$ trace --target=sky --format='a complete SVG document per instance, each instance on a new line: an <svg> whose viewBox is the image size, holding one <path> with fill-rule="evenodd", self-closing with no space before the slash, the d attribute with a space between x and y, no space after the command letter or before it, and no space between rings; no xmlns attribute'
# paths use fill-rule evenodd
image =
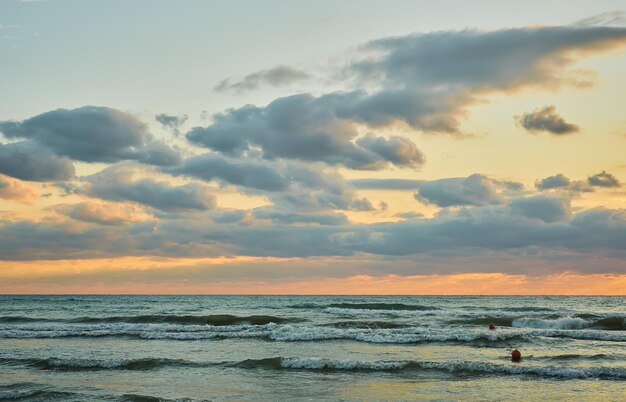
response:
<svg viewBox="0 0 626 402"><path fill-rule="evenodd" d="M387 294L626 294L626 10L622 1L521 2L481 1L307 1L0 1L0 293Z"/></svg>

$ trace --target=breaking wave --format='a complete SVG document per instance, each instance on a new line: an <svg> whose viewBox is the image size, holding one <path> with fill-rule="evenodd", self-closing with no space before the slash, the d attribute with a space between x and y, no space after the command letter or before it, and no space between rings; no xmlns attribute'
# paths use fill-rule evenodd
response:
<svg viewBox="0 0 626 402"><path fill-rule="evenodd" d="M339 360L312 358L291 358L275 357L263 359L251 359L235 364L236 367L252 369L256 368L277 369L319 370L332 371L387 371L410 370L434 370L460 374L526 375L537 376L548 378L583 379L601 378L606 379L626 379L626 368L620 367L573 367L551 366L531 366L512 364L507 365L467 361L439 362L417 361L373 361Z"/></svg>
<svg viewBox="0 0 626 402"><path fill-rule="evenodd" d="M127 316L91 317L82 317L66 320L39 318L15 316L10 316L0 317L0 323L20 323L43 322L64 322L76 324L97 324L118 323L141 324L166 324L189 325L203 325L222 326L248 324L249 325L263 325L271 323L278 323L297 322L302 320L291 318L285 318L266 315L240 316L221 314L219 315L193 316L194 315L149 315Z"/></svg>
<svg viewBox="0 0 626 402"><path fill-rule="evenodd" d="M512 321L511 326L521 328L534 328L557 329L581 329L590 327L594 322L587 321L580 318L565 317L552 320L547 319L527 318L517 318Z"/></svg>
<svg viewBox="0 0 626 402"><path fill-rule="evenodd" d="M10 362L6 359L0 360L2 364L20 364L43 370L75 371L96 370L153 370L168 367L202 367L221 366L245 369L264 369L281 370L288 369L334 371L387 371L412 370L416 371L433 370L449 372L456 374L529 375L550 378L583 379L599 378L604 379L626 379L626 367L583 367L520 365L514 364L499 364L471 361L454 361L440 362L418 361L375 361L341 360L314 358L280 357L261 359L249 359L237 362L202 363L183 360L159 359L113 360L49 359L14 359ZM569 358L561 356L561 361Z"/></svg>
<svg viewBox="0 0 626 402"><path fill-rule="evenodd" d="M558 317L549 319L545 318L527 317L512 317L492 316L476 317L460 320L453 320L449 323L483 326L493 323L498 327L534 328L545 329L568 329L570 330L591 328L605 330L626 330L625 317L616 316L603 318L593 315L578 316Z"/></svg>
<svg viewBox="0 0 626 402"><path fill-rule="evenodd" d="M593 328L571 329L582 327L586 321L579 319L543 320L519 319L513 321L514 328L508 328L492 331L483 328L429 327L398 324L386 321L342 321L315 326L270 323L264 324L260 323L268 320L267 316L258 316L263 318L255 322L248 317L230 318L226 321L220 321L220 325L203 325L160 323L131 323L121 322L84 324L46 323L16 324L0 326L0 338L55 338L78 337L121 337L145 339L200 340L206 339L217 340L233 338L257 338L272 341L304 341L349 340L372 343L407 343L444 342L477 343L481 346L495 345L499 342L524 341L535 341L539 337L558 337L575 339L626 342L626 333L619 331L606 331ZM227 325L223 322L235 323L240 322L253 321L252 323Z"/></svg>
<svg viewBox="0 0 626 402"><path fill-rule="evenodd" d="M113 369L120 370L151 370L163 367L173 367L192 366L190 367L204 366L204 364L196 363L185 360L172 359L150 358L119 360L89 359L76 359L54 358L38 359L0 358L0 365L8 365L13 366L17 365L30 367L41 370L76 371L101 370Z"/></svg>

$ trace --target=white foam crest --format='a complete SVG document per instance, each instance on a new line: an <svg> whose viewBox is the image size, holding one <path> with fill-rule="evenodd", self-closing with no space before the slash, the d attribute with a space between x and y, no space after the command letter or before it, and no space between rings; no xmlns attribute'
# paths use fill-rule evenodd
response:
<svg viewBox="0 0 626 402"><path fill-rule="evenodd" d="M626 342L626 335L615 333L618 331L605 332L607 331L585 329L576 331L566 330L558 330L556 329L552 330L546 329L548 330L537 330L525 332L531 336L560 337L573 339L586 340L615 341L616 342Z"/></svg>
<svg viewBox="0 0 626 402"><path fill-rule="evenodd" d="M512 321L512 327L525 328L561 329L581 329L589 327L594 323L591 321L587 321L581 318L564 317L558 319L548 320L550 319L527 318L517 318Z"/></svg>
<svg viewBox="0 0 626 402"><path fill-rule="evenodd" d="M385 328L338 328L326 326L282 325L271 323L264 325L244 325L222 326L197 325L153 324L133 324L121 323L90 325L61 325L57 324L10 326L0 326L0 338L38 338L128 336L150 339L192 340L234 338L263 338L276 341L309 341L343 339L374 343L394 343L445 342L449 341L466 342L481 340L492 342L508 340L517 337L562 337L563 338L626 342L626 334L619 331L607 331L591 329L579 329L575 331L560 328L578 325L579 319L568 318L559 320L540 320L539 324L550 321L548 327L536 329L524 327L491 331L485 329L452 327L446 328L425 327ZM518 325L527 323L518 321Z"/></svg>
<svg viewBox="0 0 626 402"><path fill-rule="evenodd" d="M601 377L622 378L626 378L626 368L620 367L570 367L548 366L528 366L521 364L501 365L479 362L416 362L419 367L430 369L446 370L451 372L458 371L467 371L498 374L531 375L536 375L544 377L553 377L573 379L598 378Z"/></svg>
<svg viewBox="0 0 626 402"><path fill-rule="evenodd" d="M314 358L281 358L281 367L289 369L334 370L396 370L408 368L438 370L453 372L464 371L493 374L524 375L534 375L544 377L575 379L585 379L602 377L620 379L626 378L626 368L620 367L574 367L552 366L528 366L522 363L518 364L495 364L483 362L461 361L434 362L406 361L375 361L341 360Z"/></svg>
<svg viewBox="0 0 626 402"><path fill-rule="evenodd" d="M82 368L108 368L112 369L121 367L127 364L133 362L128 360L101 360L79 359L72 358L68 359L60 358L52 358L48 360L49 365L54 366L59 366Z"/></svg>

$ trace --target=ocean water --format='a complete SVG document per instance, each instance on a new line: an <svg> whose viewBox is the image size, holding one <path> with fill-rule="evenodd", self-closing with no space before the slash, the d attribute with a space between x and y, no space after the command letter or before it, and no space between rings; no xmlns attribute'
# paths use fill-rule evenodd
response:
<svg viewBox="0 0 626 402"><path fill-rule="evenodd" d="M54 401L273 400L626 400L626 297L489 297L343 296L0 296L0 399ZM522 362L512 363L510 354L513 347L522 351ZM498 327L494 332L486 327L491 321Z"/></svg>

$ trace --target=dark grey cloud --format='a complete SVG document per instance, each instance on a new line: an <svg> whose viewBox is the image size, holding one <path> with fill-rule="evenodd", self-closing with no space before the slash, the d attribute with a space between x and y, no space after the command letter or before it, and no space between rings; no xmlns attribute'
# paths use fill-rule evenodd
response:
<svg viewBox="0 0 626 402"><path fill-rule="evenodd" d="M356 74L362 84L382 85L384 89L363 101L361 110L377 116L377 121L400 120L417 130L459 133L459 119L465 115L467 106L477 101L480 96L498 91L514 91L525 87L554 88L563 85L590 85L585 77L578 77L566 67L587 54L606 50L626 43L626 28L614 27L574 27L570 26L509 29L489 32L479 31L438 32L381 39L370 42L362 48L369 53L365 59L351 64L344 73L348 76ZM374 109L379 113L372 113L370 109Z"/></svg>
<svg viewBox="0 0 626 402"><path fill-rule="evenodd" d="M207 181L216 181L224 185L237 185L240 191L256 195L262 194L278 207L291 211L313 211L329 209L354 210L375 210L368 200L358 198L350 184L339 174L320 165L278 160L270 161L262 159L246 158L231 158L215 153L209 153L188 158L179 166L163 170L167 173L197 178Z"/></svg>
<svg viewBox="0 0 626 402"><path fill-rule="evenodd" d="M387 161L397 166L404 166L415 167L425 163L425 158L421 151L417 149L416 145L407 138L396 136L387 139L383 137L377 137L370 134L356 140L356 144L380 156L382 160Z"/></svg>
<svg viewBox="0 0 626 402"><path fill-rule="evenodd" d="M516 121L525 129L531 132L536 132L543 131L558 135L565 135L574 133L580 130L579 126L567 122L560 116L556 112L555 106L551 105L536 109L532 112L524 114L520 116L515 116Z"/></svg>
<svg viewBox="0 0 626 402"><path fill-rule="evenodd" d="M541 196L535 196L523 198L518 198L511 201L509 205L516 212L520 213L529 218L536 218L548 223L560 221L564 221L571 216L571 208L570 199L563 197L549 197L539 195Z"/></svg>
<svg viewBox="0 0 626 402"><path fill-rule="evenodd" d="M547 190L560 190L572 193L595 192L594 187L614 188L621 187L621 184L615 176L603 170L602 172L588 176L586 180L571 180L562 174L559 174L536 181L535 185L537 189L542 191Z"/></svg>
<svg viewBox="0 0 626 402"><path fill-rule="evenodd" d="M60 157L46 149L31 141L21 141L16 143L0 144L0 173L23 180L32 181L60 181L70 179L75 173L74 165L67 157Z"/></svg>
<svg viewBox="0 0 626 402"><path fill-rule="evenodd" d="M171 131L175 136L179 136L180 132L180 128L188 119L188 115L183 115L179 116L162 113L155 116L155 120L159 122L163 127Z"/></svg>
<svg viewBox="0 0 626 402"><path fill-rule="evenodd" d="M356 116L355 109L366 94L360 92L328 94L319 98L306 94L296 95L278 99L263 108L249 105L214 116L213 124L207 127L196 127L187 133L187 138L193 143L228 155L239 156L256 147L260 148L265 159L287 158L308 161L321 161L331 165L342 165L355 169L381 169L390 164L414 167L424 162L424 157L414 144L406 138L394 137L387 139L370 135L354 141L358 135L358 130L354 123L355 119L376 118L366 112L363 117Z"/></svg>
<svg viewBox="0 0 626 402"><path fill-rule="evenodd" d="M535 187L539 190L558 189L563 188L567 188L571 185L571 180L567 177L559 173L559 174L552 176L547 177L543 179L537 180L535 183Z"/></svg>
<svg viewBox="0 0 626 402"><path fill-rule="evenodd" d="M81 191L90 196L113 201L130 201L156 208L163 211L208 210L214 208L216 204L215 198L208 187L193 183L182 185L173 185L148 179L135 180L133 169L114 165L94 175L83 178L87 185Z"/></svg>
<svg viewBox="0 0 626 402"><path fill-rule="evenodd" d="M434 204L441 207L460 206L476 206L495 205L504 203L504 197L498 191L498 183L484 175L474 174L465 178L450 178L431 181L423 181L418 184L418 190L415 194L415 198L423 203Z"/></svg>
<svg viewBox="0 0 626 402"><path fill-rule="evenodd" d="M285 190L289 184L289 177L276 166L263 161L258 161L251 159L244 159L226 158L218 154L205 154L197 156L191 157L187 159L179 166L165 170L169 173L175 175L183 175L198 178L207 181L217 180L223 183L243 186L256 189L270 191L276 191Z"/></svg>
<svg viewBox="0 0 626 402"><path fill-rule="evenodd" d="M514 195L514 194L518 194L524 191L524 189L525 189L523 184L519 182L508 180L493 180L496 185L501 187L502 188L504 193Z"/></svg>
<svg viewBox="0 0 626 402"><path fill-rule="evenodd" d="M424 181L419 180L405 179L357 179L350 182L355 188L362 189L369 189L392 190L410 190L414 191L418 189L418 185Z"/></svg>
<svg viewBox="0 0 626 402"><path fill-rule="evenodd" d="M289 210L304 211L343 210L372 211L377 210L368 199L358 197L353 188L340 174L332 170L322 168L313 164L288 163L286 169L292 183L287 191L267 194L269 199L278 209L289 211Z"/></svg>
<svg viewBox="0 0 626 402"><path fill-rule="evenodd" d="M112 108L91 106L85 106L77 109L59 109L41 114L22 121L8 121L0 122L0 130L8 139L26 139L59 156L67 157L77 161L110 163L125 160L133 160L149 164L169 166L179 163L181 159L180 152L154 139L148 131L147 126L132 115Z"/></svg>
<svg viewBox="0 0 626 402"><path fill-rule="evenodd" d="M587 180L588 184L592 186L609 188L614 187L621 187L620 183L615 176L610 173L605 172L607 171L603 171L588 177Z"/></svg>
<svg viewBox="0 0 626 402"><path fill-rule="evenodd" d="M380 39L367 43L365 49L380 53L350 66L364 79L382 79L392 84L422 88L461 88L475 90L510 90L525 86L553 85L568 82L562 74L567 66L585 53L607 49L626 42L626 27L588 27L558 26L554 27L535 27L508 29L487 32L471 30L452 32L438 32Z"/></svg>
<svg viewBox="0 0 626 402"><path fill-rule="evenodd" d="M343 225L348 224L348 220L344 213L309 213L305 214L299 213L293 213L280 211L272 208L258 208L254 210L254 217L257 219L267 219L272 221L273 223L287 225L294 224L308 224L331 225Z"/></svg>
<svg viewBox="0 0 626 402"><path fill-rule="evenodd" d="M232 81L232 79L226 79L220 82L215 88L216 91L231 91L242 92L256 89L262 85L281 86L285 86L293 83L310 79L310 75L304 71L288 66L277 66L271 69L263 70L248 75L240 81Z"/></svg>

